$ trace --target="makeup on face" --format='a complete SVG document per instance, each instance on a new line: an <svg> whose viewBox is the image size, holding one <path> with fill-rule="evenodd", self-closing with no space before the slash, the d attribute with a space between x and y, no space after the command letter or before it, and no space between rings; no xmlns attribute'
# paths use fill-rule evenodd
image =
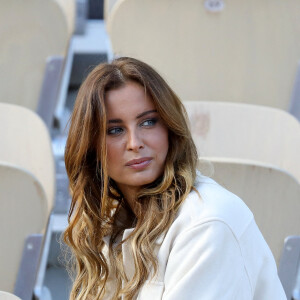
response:
<svg viewBox="0 0 300 300"><path fill-rule="evenodd" d="M168 130L164 123L160 117L150 96L146 94L144 88L137 83L130 81L118 89L109 91L105 100L107 113L107 133L106 137L108 166L108 174L116 183L125 197L131 193L135 193L139 188L156 180L163 172L169 145L168 140Z"/></svg>

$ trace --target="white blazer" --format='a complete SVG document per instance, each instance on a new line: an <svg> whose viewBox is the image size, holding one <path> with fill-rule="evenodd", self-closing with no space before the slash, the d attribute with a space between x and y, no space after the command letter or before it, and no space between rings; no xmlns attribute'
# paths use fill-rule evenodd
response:
<svg viewBox="0 0 300 300"><path fill-rule="evenodd" d="M225 189L209 178L199 175L195 186L201 197L193 190L182 205L175 220L167 232L158 239L156 249L159 266L158 275L152 280L146 282L137 295L136 300L220 300L287 300L277 273L276 265L272 254L256 224L252 213L240 198ZM125 242L123 246L123 259L126 273L129 278L134 274L134 266L129 243ZM123 235L123 239L127 238L134 229L126 229ZM108 293L104 299L111 299ZM110 286L113 290L113 279Z"/></svg>

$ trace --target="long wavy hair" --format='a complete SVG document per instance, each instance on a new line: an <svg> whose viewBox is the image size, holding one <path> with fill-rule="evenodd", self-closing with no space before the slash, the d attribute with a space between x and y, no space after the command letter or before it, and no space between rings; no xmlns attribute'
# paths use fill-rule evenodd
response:
<svg viewBox="0 0 300 300"><path fill-rule="evenodd" d="M180 100L160 75L151 66L132 58L124 57L116 59L110 63L101 64L93 69L81 86L74 107L65 152L65 161L67 173L69 178L72 201L69 213L69 224L64 233L64 240L72 250L75 275L70 299L102 299L109 290L109 284L113 283L112 299L133 299L147 279L154 277L158 269L158 263L154 251L155 242L159 236L165 233L172 223L181 204L193 188L196 175L197 152L188 127L186 111ZM108 175L106 140L107 125L105 105L105 98L108 91L122 87L129 81L133 81L141 85L152 100L161 118L168 129L169 147L163 174L153 182L141 188L135 204L136 210L134 215L115 183ZM125 242L129 244L133 256L135 271L132 277L128 278L123 265L122 245L125 241L119 241L126 228L135 228ZM109 236L109 246L103 241Z"/></svg>

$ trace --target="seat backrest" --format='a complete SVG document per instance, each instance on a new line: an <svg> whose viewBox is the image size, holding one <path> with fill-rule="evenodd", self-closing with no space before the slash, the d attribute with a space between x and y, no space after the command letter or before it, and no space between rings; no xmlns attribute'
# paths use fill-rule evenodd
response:
<svg viewBox="0 0 300 300"><path fill-rule="evenodd" d="M114 6L119 0L104 0L104 20L107 20L109 15L111 12Z"/></svg>
<svg viewBox="0 0 300 300"><path fill-rule="evenodd" d="M0 299L3 300L21 300L20 298L14 295L7 292L1 291L0 292Z"/></svg>
<svg viewBox="0 0 300 300"><path fill-rule="evenodd" d="M116 3L107 20L107 27L113 51L117 55L134 57L143 60L158 70L169 83L182 100L199 100L241 102L259 104L287 109L291 98L300 52L300 2L295 0L290 1L280 0L255 1L237 0L225 1L225 6L221 11L213 13L206 9L204 3L210 1L188 0L184 1L164 0L157 1L149 0L121 0Z"/></svg>
<svg viewBox="0 0 300 300"><path fill-rule="evenodd" d="M299 157L300 149L300 123L292 116L288 113L279 109L254 105L233 103L215 102L189 101L191 102L184 102L190 121L191 132L198 150L199 157L204 156L250 159L277 166L288 171L300 181L300 161Z"/></svg>
<svg viewBox="0 0 300 300"><path fill-rule="evenodd" d="M223 158L214 158L208 157L207 159L212 165L212 170L207 173L227 189L239 196L253 212L256 222L272 251L278 265L280 258L284 244L284 240L287 236L294 235L300 235L300 219L299 215L300 209L300 185L294 177L284 170L268 165L252 161ZM202 169L206 165L202 163ZM206 174L208 168L206 166Z"/></svg>
<svg viewBox="0 0 300 300"><path fill-rule="evenodd" d="M28 171L12 164L4 163L0 161L0 251L0 289L9 292L13 292L15 282L19 266L26 237L30 234L35 233L40 233L45 228L48 216L48 205L46 195L42 186L37 177Z"/></svg>
<svg viewBox="0 0 300 300"><path fill-rule="evenodd" d="M40 182L46 194L48 205L48 212L50 212L54 205L55 187L55 168L54 159L52 151L51 140L47 128L41 119L32 111L26 108L12 104L0 103L0 161L7 162L22 168L32 173Z"/></svg>
<svg viewBox="0 0 300 300"><path fill-rule="evenodd" d="M46 64L47 57L57 55L66 55L69 41L74 29L75 9L75 0L50 0L44 1L32 0L24 1L13 0L9 1L0 1L0 72L1 76L0 91L0 101L24 106L33 110L37 109L38 102Z"/></svg>

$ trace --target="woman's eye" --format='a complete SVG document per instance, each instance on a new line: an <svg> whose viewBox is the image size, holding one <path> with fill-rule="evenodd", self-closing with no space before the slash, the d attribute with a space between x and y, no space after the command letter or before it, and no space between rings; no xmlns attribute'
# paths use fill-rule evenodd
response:
<svg viewBox="0 0 300 300"><path fill-rule="evenodd" d="M107 130L107 134L110 135L117 135L123 132L123 129L119 127L113 127L115 128L111 128Z"/></svg>
<svg viewBox="0 0 300 300"><path fill-rule="evenodd" d="M157 122L158 121L157 118L151 118L153 119L148 119L144 121L143 121L141 125L146 127L150 127L155 125Z"/></svg>

